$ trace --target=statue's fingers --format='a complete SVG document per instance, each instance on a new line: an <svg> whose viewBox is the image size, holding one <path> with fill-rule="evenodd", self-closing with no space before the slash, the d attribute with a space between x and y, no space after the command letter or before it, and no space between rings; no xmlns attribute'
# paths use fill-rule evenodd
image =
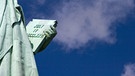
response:
<svg viewBox="0 0 135 76"><path fill-rule="evenodd" d="M51 34L49 35L54 34L54 31L50 29L49 28L48 33Z"/></svg>
<svg viewBox="0 0 135 76"><path fill-rule="evenodd" d="M56 34L57 33L53 30L49 29L49 31L48 31L51 37L54 37Z"/></svg>
<svg viewBox="0 0 135 76"><path fill-rule="evenodd" d="M57 33L56 28L54 26L50 26L51 30L53 30L54 33Z"/></svg>
<svg viewBox="0 0 135 76"><path fill-rule="evenodd" d="M44 31L44 34L47 38L50 37L50 33L48 31Z"/></svg>

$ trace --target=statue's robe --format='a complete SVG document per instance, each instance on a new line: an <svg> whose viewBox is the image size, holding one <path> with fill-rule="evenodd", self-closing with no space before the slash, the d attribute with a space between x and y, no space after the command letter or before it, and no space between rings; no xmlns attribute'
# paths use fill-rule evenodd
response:
<svg viewBox="0 0 135 76"><path fill-rule="evenodd" d="M34 56L32 50L31 45L29 41L28 37L26 33L24 19L22 10L20 6L18 5L16 0L0 0L0 76L38 76L37 68L35 62Z"/></svg>

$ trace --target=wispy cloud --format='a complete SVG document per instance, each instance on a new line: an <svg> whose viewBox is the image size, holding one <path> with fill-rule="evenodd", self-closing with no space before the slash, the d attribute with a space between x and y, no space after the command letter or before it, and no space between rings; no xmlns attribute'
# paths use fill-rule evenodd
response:
<svg viewBox="0 0 135 76"><path fill-rule="evenodd" d="M46 12L44 11L46 9L44 7L46 3L46 0L35 0L34 2L33 0L29 0L29 3L24 3L27 4L27 9L25 8L26 10L25 10L26 23L27 23L32 20L33 18L36 18L36 19L45 19L47 15L46 15ZM27 1L26 1L27 2ZM30 4L29 4L30 3Z"/></svg>
<svg viewBox="0 0 135 76"><path fill-rule="evenodd" d="M46 1L50 2L52 1L44 0L37 0L33 2L35 3L30 4L29 12L27 12L28 17L27 19L28 21L32 19L33 18L46 18L47 16L46 12L47 14L51 9L51 14L49 18L55 19L58 20L58 33L56 37L55 36L55 41L59 43L69 49L78 48L85 46L88 43L92 41L99 41L109 43L113 43L116 41L115 36L115 28L114 30L115 25L112 24L115 23L115 22L121 20L126 17L126 16L134 7L134 0L93 0L62 0L57 4L58 3L52 4L55 2L50 3L50 5L45 3L48 2ZM47 5L51 6L48 8L44 8L44 6L49 6Z"/></svg>
<svg viewBox="0 0 135 76"><path fill-rule="evenodd" d="M125 65L124 69L124 73L120 76L135 76L135 64L127 64L129 65Z"/></svg>
<svg viewBox="0 0 135 76"><path fill-rule="evenodd" d="M45 4L46 0L36 0L36 4L37 2L40 6L41 5Z"/></svg>
<svg viewBox="0 0 135 76"><path fill-rule="evenodd" d="M126 17L126 16L134 7L134 0L96 0L84 0L80 1L70 0L69 1L65 1L60 5L58 6L58 10L56 7L55 14L53 15L58 21L58 34L55 40L61 44L66 46L66 48L70 49L75 48L79 48L85 46L88 42L95 41L101 41L109 43L114 43L116 39L115 38L115 30L116 29L112 28L116 26L111 23L114 23Z"/></svg>

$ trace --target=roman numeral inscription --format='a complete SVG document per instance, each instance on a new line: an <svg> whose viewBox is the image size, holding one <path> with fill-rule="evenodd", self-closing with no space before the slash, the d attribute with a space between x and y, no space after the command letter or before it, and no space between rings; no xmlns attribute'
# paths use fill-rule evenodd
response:
<svg viewBox="0 0 135 76"><path fill-rule="evenodd" d="M33 33L28 33L28 37L43 38L44 36L44 31L42 32L39 31L46 25L42 25L38 24L34 26L33 27L33 32L31 31Z"/></svg>

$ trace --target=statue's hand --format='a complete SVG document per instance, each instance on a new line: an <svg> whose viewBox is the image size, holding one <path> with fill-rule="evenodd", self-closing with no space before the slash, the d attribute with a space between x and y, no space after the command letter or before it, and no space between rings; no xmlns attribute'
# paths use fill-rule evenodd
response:
<svg viewBox="0 0 135 76"><path fill-rule="evenodd" d="M55 38L55 36L57 33L56 28L54 26L50 26L51 29L48 30L44 32L45 35L47 40L50 39L52 39L54 36Z"/></svg>
<svg viewBox="0 0 135 76"><path fill-rule="evenodd" d="M51 29L44 31L45 38L46 38L44 43L40 49L40 51L39 52L45 49L47 46L55 36L57 34L56 27L52 26L50 26Z"/></svg>

